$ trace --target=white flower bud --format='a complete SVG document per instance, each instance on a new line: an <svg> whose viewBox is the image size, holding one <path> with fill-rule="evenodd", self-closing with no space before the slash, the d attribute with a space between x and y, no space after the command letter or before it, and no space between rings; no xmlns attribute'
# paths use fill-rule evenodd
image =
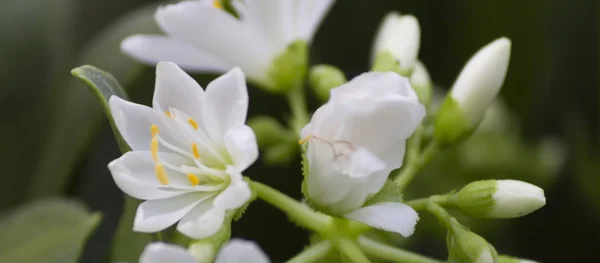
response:
<svg viewBox="0 0 600 263"><path fill-rule="evenodd" d="M377 60L383 60L390 61L382 56L382 54L387 54L394 59L399 67L400 74L404 75L408 75L407 73L411 72L416 63L420 46L420 29L418 21L413 15L406 15L402 16L395 12L390 12L385 18L379 29L375 40L373 52L373 67L378 71L389 71L391 70L398 71L391 68L385 69L378 66L383 62ZM384 63L388 65L389 63Z"/></svg>
<svg viewBox="0 0 600 263"><path fill-rule="evenodd" d="M417 61L415 65L414 70L411 75L410 80L412 87L415 91L420 101L423 105L428 106L431 102L433 94L433 85L428 71L424 64L420 61Z"/></svg>
<svg viewBox="0 0 600 263"><path fill-rule="evenodd" d="M460 224L456 219L452 218L449 223L447 239L448 253L449 251L448 263L498 263L498 258L497 253L494 247L490 244L482 237L470 231Z"/></svg>
<svg viewBox="0 0 600 263"><path fill-rule="evenodd" d="M462 211L472 216L486 218L513 218L523 216L535 211L545 205L546 202L543 190L536 186L525 182L514 180L485 180L471 183L464 187L460 192L453 196L453 202L460 207Z"/></svg>

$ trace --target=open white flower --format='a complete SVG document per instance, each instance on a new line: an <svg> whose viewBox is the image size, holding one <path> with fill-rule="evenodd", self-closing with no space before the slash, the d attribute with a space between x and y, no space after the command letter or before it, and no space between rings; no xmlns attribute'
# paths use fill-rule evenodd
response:
<svg viewBox="0 0 600 263"><path fill-rule="evenodd" d="M310 43L317 28L329 8L333 4L334 0L250 0L233 2L240 19L238 19L221 8L218 1L210 0L199 0L197 1L185 1L159 8L154 19L168 36L148 35L138 35L130 36L122 42L121 48L125 53L142 62L153 64L159 61L172 61L189 71L225 72L235 66L239 66L251 80L265 86L274 85L267 72L276 57L286 50L289 44L299 40Z"/></svg>
<svg viewBox="0 0 600 263"><path fill-rule="evenodd" d="M225 245L220 250L214 263L237 263L241 262L250 263L268 263L270 262L268 258L260 248L253 242L240 239L232 239ZM170 244L162 243L152 243L147 245L140 258L139 263L195 263L210 263L207 261L199 260L191 253L186 250L182 247Z"/></svg>
<svg viewBox="0 0 600 263"><path fill-rule="evenodd" d="M145 200L138 208L134 222L134 232L158 232L178 222L177 230L190 237L198 239L210 236L217 232L221 226L227 210L236 209L245 204L251 196L251 190L240 174L258 158L258 149L253 131L245 125L248 103L247 90L243 73L238 67L211 82L205 91L189 76L173 63L162 62L157 65L156 85L152 108L129 102L114 96L109 101L112 114L119 131L132 150L112 162L108 166L118 187L132 197Z"/></svg>
<svg viewBox="0 0 600 263"><path fill-rule="evenodd" d="M418 218L417 213L409 206L399 203L383 203L362 207L368 199L380 191L392 170L399 168L402 164L405 151L405 143L425 116L424 106L419 103L417 96L411 87L408 79L392 72L382 73L373 72L360 75L349 82L331 90L330 100L316 111L311 121L302 131L303 142L308 142L306 156L309 167L309 172L305 182L306 193L313 204L329 213L339 215L390 231L398 232L406 236L411 234Z"/></svg>

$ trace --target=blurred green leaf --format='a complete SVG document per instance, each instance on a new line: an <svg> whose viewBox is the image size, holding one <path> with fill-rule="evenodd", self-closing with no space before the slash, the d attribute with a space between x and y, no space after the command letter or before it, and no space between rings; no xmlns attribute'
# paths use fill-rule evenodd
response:
<svg viewBox="0 0 600 263"><path fill-rule="evenodd" d="M101 220L101 214L88 212L86 208L77 202L65 199L49 199L28 204L0 218L0 252L0 262L37 263L41 262L50 263L65 263L76 262L83 247L88 237L93 231Z"/></svg>
<svg viewBox="0 0 600 263"><path fill-rule="evenodd" d="M114 122L108 102L110 97L114 95L123 99L128 99L127 96L122 87L112 75L93 66L85 65L72 70L71 74L86 83L90 90L97 98L103 109L105 114L109 120L113 133L121 151L124 153L131 150L128 145L119 132Z"/></svg>
<svg viewBox="0 0 600 263"><path fill-rule="evenodd" d="M123 213L121 217L117 231L113 239L109 262L137 262L141 253L147 244L151 241L151 237L149 234L145 234L133 232L133 222L137 208L142 201L126 196Z"/></svg>

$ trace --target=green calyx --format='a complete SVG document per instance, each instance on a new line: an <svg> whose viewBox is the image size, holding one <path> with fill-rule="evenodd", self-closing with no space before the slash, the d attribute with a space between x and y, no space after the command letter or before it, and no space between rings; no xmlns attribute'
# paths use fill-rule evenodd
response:
<svg viewBox="0 0 600 263"><path fill-rule="evenodd" d="M408 77L412 74L413 68L407 69L402 69L398 60L394 57L392 53L388 51L383 51L376 54L376 56L372 67L372 71L377 72L388 72L390 71L395 72L403 76Z"/></svg>
<svg viewBox="0 0 600 263"><path fill-rule="evenodd" d="M460 107L460 106L449 94L440 107L435 120L435 125L434 135L436 139L445 145L449 145L457 143L469 137L474 132L478 125L471 126Z"/></svg>
<svg viewBox="0 0 600 263"><path fill-rule="evenodd" d="M297 40L289 45L285 51L274 59L270 67L267 72L268 77L271 79L274 86L266 88L270 91L276 93L284 93L288 91L303 82L307 70L308 58L308 44L303 40Z"/></svg>
<svg viewBox="0 0 600 263"><path fill-rule="evenodd" d="M473 217L486 218L489 212L493 210L495 203L493 196L497 189L497 180L483 180L470 183L464 187L457 193L452 196L450 200L453 204L458 206L463 212Z"/></svg>
<svg viewBox="0 0 600 263"><path fill-rule="evenodd" d="M236 211L231 210L227 211L222 225L218 232L211 236L203 239L191 241L189 245L188 250L191 254L201 262L213 262L217 252L221 246L225 244L231 237L231 223L236 215Z"/></svg>
<svg viewBox="0 0 600 263"><path fill-rule="evenodd" d="M431 104L433 93L433 88L431 84L432 83L425 84L421 84L411 83L411 85L413 89L417 95L420 103L427 107Z"/></svg>
<svg viewBox="0 0 600 263"><path fill-rule="evenodd" d="M328 101L330 94L330 90L343 84L347 82L347 80L344 74L341 70L334 66L328 65L318 65L311 68L309 72L309 80L310 86L313 91L318 98L322 101Z"/></svg>
<svg viewBox="0 0 600 263"><path fill-rule="evenodd" d="M481 260L490 259L490 262L498 262L498 257L495 248L491 245L482 237L470 231L459 223L455 218L452 218L449 223L447 239L447 243L449 255L448 263L464 263L487 262Z"/></svg>

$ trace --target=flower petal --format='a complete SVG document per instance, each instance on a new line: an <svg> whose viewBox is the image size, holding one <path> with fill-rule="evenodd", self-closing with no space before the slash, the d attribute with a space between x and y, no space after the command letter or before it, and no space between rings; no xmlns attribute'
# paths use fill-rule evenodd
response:
<svg viewBox="0 0 600 263"><path fill-rule="evenodd" d="M146 246L140 257L140 263L163 263L167 262L188 263L196 263L195 258L182 247L170 244L155 242L157 243L152 243Z"/></svg>
<svg viewBox="0 0 600 263"><path fill-rule="evenodd" d="M295 21L297 38L305 39L309 43L311 42L313 37L316 32L317 28L324 18L327 13L334 3L334 0L296 0L296 11L298 14Z"/></svg>
<svg viewBox="0 0 600 263"><path fill-rule="evenodd" d="M200 239L212 236L219 231L222 226L225 216L225 212L224 210L214 206L212 200L208 200L198 205L190 212L181 219L177 227L178 231L193 239Z"/></svg>
<svg viewBox="0 0 600 263"><path fill-rule="evenodd" d="M227 130L224 140L225 146L226 149L232 159L234 165L239 171L243 171L257 160L259 152L255 134L249 126L245 125L238 125Z"/></svg>
<svg viewBox="0 0 600 263"><path fill-rule="evenodd" d="M161 62L157 65L156 72L156 81L153 99L153 107L162 111L169 111L172 107L180 110L191 116L195 121L202 122L202 105L204 102L204 91L198 83L174 63L168 62Z"/></svg>
<svg viewBox="0 0 600 263"><path fill-rule="evenodd" d="M200 72L224 72L232 67L210 54L203 52L185 43L169 37L156 35L134 35L125 39L121 44L121 50L125 53L137 60L147 64L154 65L162 61L170 61L175 63L189 71Z"/></svg>
<svg viewBox="0 0 600 263"><path fill-rule="evenodd" d="M213 202L214 206L220 209L226 210L239 208L245 204L251 198L252 192L247 182L244 181L241 174L233 167L229 167L227 171L230 175L231 181L229 186L217 196Z"/></svg>
<svg viewBox="0 0 600 263"><path fill-rule="evenodd" d="M398 233L405 237L412 235L416 224L419 219L417 212L412 208L406 204L390 202L384 202L365 207L360 208L345 215L346 218L357 221L382 230Z"/></svg>
<svg viewBox="0 0 600 263"><path fill-rule="evenodd" d="M212 81L208 86L206 90L206 104L203 110L205 111L204 115L205 125L212 139L218 144L222 143L223 134L231 127L244 124L247 115L248 105L248 96L246 83L244 73L237 67L227 73Z"/></svg>
<svg viewBox="0 0 600 263"><path fill-rule="evenodd" d="M213 193L190 193L165 199L145 201L138 207L134 221L134 225L133 230L137 232L146 232L148 233L160 231L172 225L181 219L200 203L214 195Z"/></svg>
<svg viewBox="0 0 600 263"><path fill-rule="evenodd" d="M240 262L257 263L268 263L270 262L267 256L255 242L239 239L234 238L222 247L216 259L215 263L236 263Z"/></svg>

